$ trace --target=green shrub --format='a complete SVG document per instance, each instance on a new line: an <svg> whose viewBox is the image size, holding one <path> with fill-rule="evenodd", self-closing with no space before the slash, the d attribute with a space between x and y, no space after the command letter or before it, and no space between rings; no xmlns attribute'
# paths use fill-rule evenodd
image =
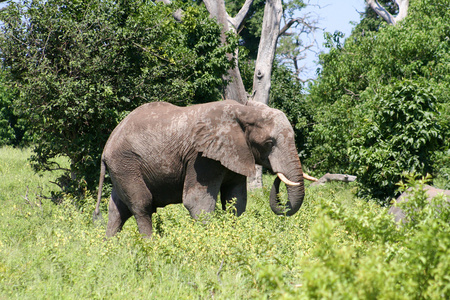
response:
<svg viewBox="0 0 450 300"><path fill-rule="evenodd" d="M366 101L361 107L354 131L349 153L352 171L358 178L361 196L371 196L377 198L382 204L388 204L391 197L395 196L397 187L395 183L401 180L403 172L415 172L423 175L433 172L433 154L442 143L441 129L437 123L438 112L436 108L437 100L433 93L432 87L410 80L404 80L382 88L374 95L370 92L365 94Z"/></svg>
<svg viewBox="0 0 450 300"><path fill-rule="evenodd" d="M300 260L304 269L303 279L307 298L342 299L447 299L450 295L450 279L447 275L450 271L450 213L443 199L435 199L433 205L426 205L426 196L420 188L426 181L425 179L417 180L408 176L409 182L402 184L403 188L413 187L412 197L408 203L413 221L399 227L393 223L393 217L384 209L376 208L376 204L357 199L350 205L330 199L322 198L321 204L324 209L319 215L310 232L314 244L312 258L305 257Z"/></svg>

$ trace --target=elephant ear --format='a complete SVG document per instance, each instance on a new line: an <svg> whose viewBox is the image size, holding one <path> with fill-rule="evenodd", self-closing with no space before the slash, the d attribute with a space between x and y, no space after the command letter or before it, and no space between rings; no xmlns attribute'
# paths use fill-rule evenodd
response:
<svg viewBox="0 0 450 300"><path fill-rule="evenodd" d="M197 151L202 153L202 156L218 161L225 167L232 171L248 177L254 175L255 171L255 160L251 150L248 145L246 140L244 131L240 124L235 120L230 120L227 122L213 122L209 121L200 121L196 124L194 138Z"/></svg>

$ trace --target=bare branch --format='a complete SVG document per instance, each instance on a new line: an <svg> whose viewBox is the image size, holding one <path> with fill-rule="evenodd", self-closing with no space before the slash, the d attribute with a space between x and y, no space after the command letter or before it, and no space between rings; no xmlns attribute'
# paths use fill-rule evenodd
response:
<svg viewBox="0 0 450 300"><path fill-rule="evenodd" d="M357 94L350 90L346 88L344 88L346 92L346 94L350 95L350 96L359 98L359 94Z"/></svg>
<svg viewBox="0 0 450 300"><path fill-rule="evenodd" d="M285 34L286 31L295 23L300 21L300 18L295 18L297 19L292 19L288 21L280 31L279 35L281 35Z"/></svg>
<svg viewBox="0 0 450 300"><path fill-rule="evenodd" d="M309 21L309 15L304 15L306 16L302 17L291 19L286 23L280 31L279 35L292 35L292 33L287 33L287 29L288 30L295 24L302 24L303 26L304 27L300 30L301 34L303 32L312 32L320 28L316 26L315 27L316 21Z"/></svg>
<svg viewBox="0 0 450 300"><path fill-rule="evenodd" d="M221 277L220 279L220 274L222 270L224 262L224 260L223 258L218 271L216 274L219 284L222 284Z"/></svg>
<svg viewBox="0 0 450 300"><path fill-rule="evenodd" d="M31 204L30 200L28 199L29 187L27 184L25 197L24 195L23 197L27 203L27 204Z"/></svg>
<svg viewBox="0 0 450 300"><path fill-rule="evenodd" d="M409 0L396 0L396 2L399 7L399 12L397 16L395 18L396 22L403 20L407 15L409 4Z"/></svg>
<svg viewBox="0 0 450 300"><path fill-rule="evenodd" d="M253 0L246 0L244 4L240 10L235 17L231 18L228 15L228 20L236 30L236 32L241 25L248 12L250 7L253 2Z"/></svg>
<svg viewBox="0 0 450 300"><path fill-rule="evenodd" d="M323 176L317 181L311 184L311 186L320 185L322 185L326 183L332 181L354 182L357 178L356 176L344 174L332 174L328 173Z"/></svg>
<svg viewBox="0 0 450 300"><path fill-rule="evenodd" d="M409 0L395 0L395 1L399 8L399 13L395 17L390 14L377 0L366 0L367 4L381 17L389 24L392 25L396 25L396 23L404 19L407 15L407 13L409 5Z"/></svg>

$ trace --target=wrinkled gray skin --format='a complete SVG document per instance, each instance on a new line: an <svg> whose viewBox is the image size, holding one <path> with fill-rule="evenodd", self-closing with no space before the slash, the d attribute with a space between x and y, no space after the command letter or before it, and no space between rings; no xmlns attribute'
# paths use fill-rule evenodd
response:
<svg viewBox="0 0 450 300"><path fill-rule="evenodd" d="M406 202L408 202L409 198L408 200L409 192L413 189L409 188L399 196L396 200L396 204L390 207L388 211L390 214L394 215L395 219L395 222L405 222L405 219L406 215L404 211L395 205L399 203ZM428 185L424 185L424 190L426 190L427 198L428 202L429 202L435 197L441 194L443 194L446 198L449 203L450 203L450 190L439 189Z"/></svg>
<svg viewBox="0 0 450 300"><path fill-rule="evenodd" d="M129 114L113 131L106 144L103 152L97 208L94 214L99 214L99 205L106 166L112 179L113 188L109 205L109 217L106 234L111 237L120 231L126 220L132 216L136 219L140 233L146 236L152 236L152 215L157 208L176 203L183 203L193 218L197 218L202 212L210 213L214 210L217 197L220 191L222 208L233 198L237 198L235 205L237 215L241 215L245 210L247 201L246 178L254 173L256 162L275 173L281 172L291 181L301 183L297 186L288 186L288 202L284 207L280 207L276 196L280 182L278 178L275 180L270 199L270 206L276 214L292 215L297 212L302 204L304 196L303 175L294 140L294 132L285 115L280 111L253 101L243 105L231 100L222 101L185 107L179 107L163 102L144 104Z"/></svg>

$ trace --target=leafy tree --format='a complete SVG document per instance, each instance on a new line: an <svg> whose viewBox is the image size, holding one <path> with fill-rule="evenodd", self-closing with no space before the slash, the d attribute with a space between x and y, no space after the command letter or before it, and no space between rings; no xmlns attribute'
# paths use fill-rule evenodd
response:
<svg viewBox="0 0 450 300"><path fill-rule="evenodd" d="M28 119L31 132L36 135L34 153L30 160L36 171L60 169L54 160L58 156L69 157L70 169L57 181L65 190L83 192L85 188L93 188L97 178L99 158L109 133L128 112L145 102L156 101L167 101L181 105L218 100L225 83L221 77L232 64L225 55L233 51L237 41L230 40L224 47L220 41L220 27L199 7L190 7L185 10L183 23L177 23L172 17L172 7L143 1L128 1L96 0L84 1L48 0L24 1L18 3L12 2L2 13L3 33L0 37L0 44L3 67L7 72L10 85L14 85L20 94L14 101L20 113Z"/></svg>
<svg viewBox="0 0 450 300"><path fill-rule="evenodd" d="M450 4L448 0L439 1L422 0L412 2L409 8L407 17L394 27L382 22L375 31L363 30L357 26L350 37L342 44L339 33L328 36L329 53L321 56L322 68L317 79L311 87L308 99L314 109L314 128L308 140L311 150L311 156L306 163L322 172L349 172L360 169L359 174L368 178L359 178L362 190L371 191L372 196L380 197L383 202L389 196L395 196L394 182L387 183L383 180L396 180L400 178L402 171L432 172L436 176L440 168L448 168L448 160L443 159L449 148L449 131L450 79L449 75L450 57L449 23L450 12L447 8ZM395 119L386 115L377 119L380 137L377 143L373 144L369 137L363 137L367 143L359 143L362 132L375 134L375 127L368 131L360 123L363 119L373 120L371 116L378 108L388 115L388 109L397 114L413 101L420 101L429 104L417 106L415 112L410 114L417 120L404 117ZM378 176L385 176L371 171L363 172L363 168L370 168L369 160L374 162L373 151L396 152L393 156L405 156L396 168L392 168L390 160L383 160L380 153L377 170L388 170L395 172L381 180ZM414 139L415 142L425 140L426 144L415 150L411 147L387 146L383 148L381 140L388 144L395 135ZM416 122L425 122L425 131L418 127L415 132L405 131L408 126L420 126ZM441 139L430 138L427 134L436 130ZM373 100L384 101L387 106L383 107L374 105ZM355 145L361 146L360 155L355 155ZM423 114L434 116L430 119L423 119ZM409 91L407 95L402 95L403 88ZM367 26L367 22L361 22L360 26ZM415 157L416 150L422 154ZM432 163L432 157L439 160ZM435 122L435 127L427 122Z"/></svg>

